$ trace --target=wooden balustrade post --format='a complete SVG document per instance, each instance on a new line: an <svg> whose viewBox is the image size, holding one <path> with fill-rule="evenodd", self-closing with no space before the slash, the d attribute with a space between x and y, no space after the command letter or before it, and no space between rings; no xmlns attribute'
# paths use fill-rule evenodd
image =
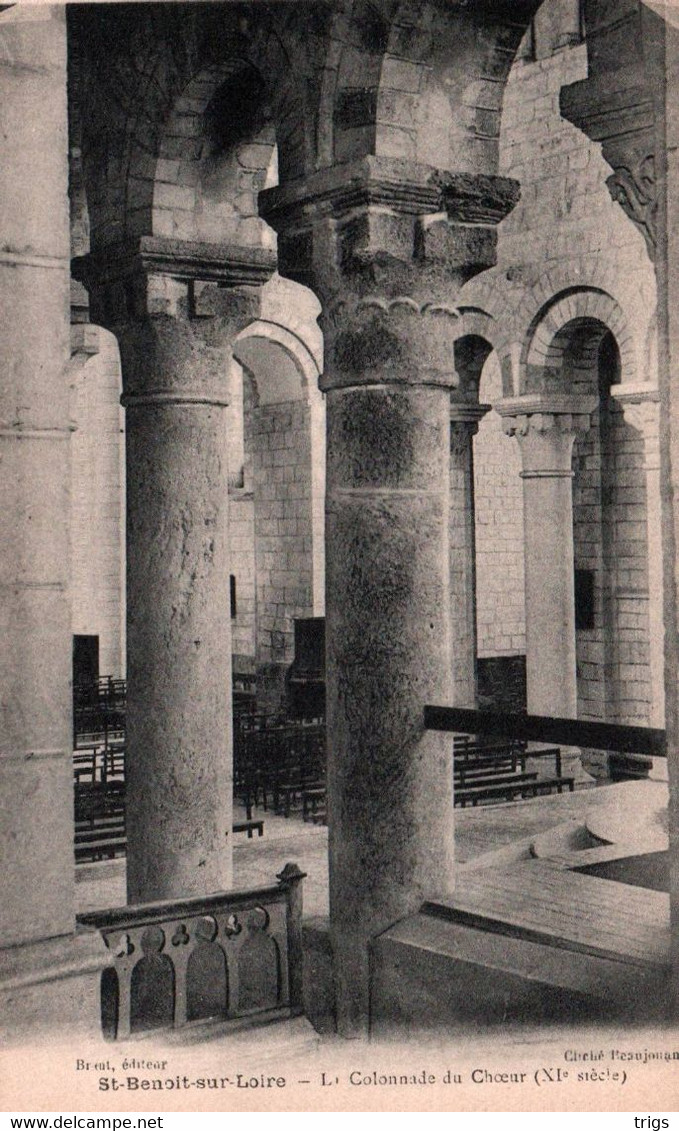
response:
<svg viewBox="0 0 679 1131"><path fill-rule="evenodd" d="M295 1012L303 1012L303 953L302 930L303 906L303 881L306 877L297 864L289 862L277 876L280 886L285 889L287 906L286 911L290 1008Z"/></svg>

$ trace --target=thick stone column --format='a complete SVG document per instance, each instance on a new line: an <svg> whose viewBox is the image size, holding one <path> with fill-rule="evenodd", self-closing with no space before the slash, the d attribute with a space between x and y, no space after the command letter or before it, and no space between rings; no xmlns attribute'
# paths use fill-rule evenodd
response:
<svg viewBox="0 0 679 1131"><path fill-rule="evenodd" d="M1 845L0 1012L3 1030L17 1036L23 1029L97 1025L96 987L104 948L97 936L75 936L74 895L69 506L69 388L66 367L70 355L65 14L63 8L12 8L0 14L0 99L4 111L0 148L0 248L0 360L0 747Z"/></svg>
<svg viewBox="0 0 679 1131"><path fill-rule="evenodd" d="M597 404L594 397L562 397L535 395L504 400L495 406L502 417L505 433L517 436L523 460L525 575L527 693L528 712L535 715L575 718L577 713L572 482L572 450L577 431L587 431L590 415Z"/></svg>
<svg viewBox="0 0 679 1131"><path fill-rule="evenodd" d="M258 292L253 285L271 275L271 256L237 251L231 249L147 239L116 256L90 256L82 273L92 284L93 318L110 310L121 346L127 447L127 639L128 655L127 778L128 899L130 903L214 892L232 885L232 701L228 515L227 394L233 339L259 312ZM115 307L119 295L127 296L125 308Z"/></svg>
<svg viewBox="0 0 679 1131"><path fill-rule="evenodd" d="M452 751L450 739L422 729L424 704L452 702L450 577L450 387L458 381L454 366L455 292L461 281L494 261L495 225L516 198L516 185L498 178L480 178L483 188L468 176L443 187L444 174L430 168L371 158L347 168L327 170L308 181L259 194L265 217L279 232L279 270L313 287L322 302L326 366L321 385L327 396L326 573L326 648L331 939L333 948L339 1031L347 1037L365 1032L369 1014L369 943L385 927L416 909L425 895L450 889L453 883ZM456 203L460 226L448 223L444 212L449 195Z"/></svg>
<svg viewBox="0 0 679 1131"><path fill-rule="evenodd" d="M473 441L480 421L491 406L469 404L452 399L451 405L450 454L450 589L453 684L453 705L472 709L477 706L476 558L475 539Z"/></svg>
<svg viewBox="0 0 679 1131"><path fill-rule="evenodd" d="M660 396L658 390L640 382L636 385L619 385L611 387L611 396L622 404L625 421L642 434L644 442L644 468L646 472L646 503L648 582L648 620L651 693L650 726L663 729L665 722L663 591L661 491L660 448Z"/></svg>

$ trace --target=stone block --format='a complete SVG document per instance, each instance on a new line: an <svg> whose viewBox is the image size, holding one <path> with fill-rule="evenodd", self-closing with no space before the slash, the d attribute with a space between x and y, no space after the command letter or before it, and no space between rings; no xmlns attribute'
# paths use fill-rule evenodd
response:
<svg viewBox="0 0 679 1131"><path fill-rule="evenodd" d="M160 208L176 209L188 211L192 211L195 207L196 199L194 188L173 184L159 183L156 187L154 197L154 203Z"/></svg>
<svg viewBox="0 0 679 1131"><path fill-rule="evenodd" d="M391 89L397 91L412 92L416 93L420 91L423 70L422 65L404 60L387 56L383 62L381 74L381 89Z"/></svg>
<svg viewBox="0 0 679 1131"><path fill-rule="evenodd" d="M383 156L413 160L417 157L417 138L416 131L394 126L380 124L377 129L377 142L378 152Z"/></svg>
<svg viewBox="0 0 679 1131"><path fill-rule="evenodd" d="M177 183L181 166L181 161L177 159L171 160L164 158L159 158L156 163L155 172L155 178L157 182Z"/></svg>

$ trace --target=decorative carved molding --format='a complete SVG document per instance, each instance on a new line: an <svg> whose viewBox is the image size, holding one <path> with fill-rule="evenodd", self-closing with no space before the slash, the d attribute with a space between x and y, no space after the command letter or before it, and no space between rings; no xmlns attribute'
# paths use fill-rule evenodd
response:
<svg viewBox="0 0 679 1131"><path fill-rule="evenodd" d="M494 226L500 223L513 209L519 201L521 194L520 183L510 178L479 174L453 174L443 183L443 202L450 221L469 224L489 225Z"/></svg>
<svg viewBox="0 0 679 1131"><path fill-rule="evenodd" d="M259 195L260 213L275 230L281 232L290 227L308 227L314 215L340 217L355 210L372 206L386 206L395 212L414 215L435 213L442 209L442 191L437 169L374 157L367 157L351 164L332 167L288 184L261 191Z"/></svg>
<svg viewBox="0 0 679 1131"><path fill-rule="evenodd" d="M459 316L457 308L448 304L432 302L419 303L409 296L397 296L392 299L384 299L377 297L360 298L356 304L356 309L376 309L385 314L397 313L401 311L431 317L442 315L456 320Z"/></svg>
<svg viewBox="0 0 679 1131"><path fill-rule="evenodd" d="M654 154L648 154L634 167L621 166L616 168L614 173L608 177L606 183L613 200L620 205L644 237L651 260L655 258L657 242L657 211L658 207L657 186Z"/></svg>
<svg viewBox="0 0 679 1131"><path fill-rule="evenodd" d="M124 242L73 260L72 269L74 277L88 286L105 284L140 273L170 276L174 278L217 282L229 286L260 286L268 280L276 269L276 253L268 249L185 241L161 237L143 236L138 239Z"/></svg>
<svg viewBox="0 0 679 1131"><path fill-rule="evenodd" d="M454 305L436 301L425 301L407 294L389 295L380 293L358 296L350 294L331 299L319 320L325 340L325 370L318 384L322 391L339 387L378 384L432 385L451 388L460 384L454 365L454 343L457 336L458 311Z"/></svg>
<svg viewBox="0 0 679 1131"><path fill-rule="evenodd" d="M283 186L262 191L259 196L260 213L275 230L281 232L290 227L308 227L313 213L340 218L358 210L376 206L386 207L397 213L419 216L446 213L452 222L495 226L508 214L520 199L520 185L513 179L494 175L455 173L426 166L370 156L350 165L339 166Z"/></svg>
<svg viewBox="0 0 679 1131"><path fill-rule="evenodd" d="M511 398L495 403L494 408L501 416L505 434L516 437L521 448L523 468L519 476L525 480L548 479L572 479L571 455L573 443L578 432L586 432L590 426L590 416L598 404L595 396L561 396L536 395Z"/></svg>
<svg viewBox="0 0 679 1131"><path fill-rule="evenodd" d="M593 396L573 396L554 394L536 394L505 398L495 403L493 407L500 416L509 419L529 417L536 415L543 416L589 416L597 406L597 398Z"/></svg>
<svg viewBox="0 0 679 1131"><path fill-rule="evenodd" d="M493 407L489 404L484 404L476 402L459 400L454 397L451 399L450 414L451 426L467 426L472 429L474 435L478 430L478 426L481 420Z"/></svg>

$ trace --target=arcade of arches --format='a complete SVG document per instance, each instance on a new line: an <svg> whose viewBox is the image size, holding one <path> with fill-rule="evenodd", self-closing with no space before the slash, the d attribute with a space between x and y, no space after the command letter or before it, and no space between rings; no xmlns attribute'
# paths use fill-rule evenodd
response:
<svg viewBox="0 0 679 1131"><path fill-rule="evenodd" d="M667 729L672 845L676 828L677 679L675 530L677 301L671 222L679 203L667 76L676 72L675 24L642 0L498 0L473 6L390 0L265 4L7 6L0 14L0 92L9 117L0 172L3 213L0 259L2 386L2 644L3 908L0 991L31 1024L39 1011L78 1017L88 1008L104 960L96 941L74 929L70 692L72 636L98 637L100 671L128 679L128 898L131 903L213 892L231 887L231 670L255 675L263 704L275 709L284 694L296 618L326 617L331 932L341 1028L350 1033L366 1024L368 940L452 883L454 826L449 740L421 727L424 704L487 705L509 683L528 713ZM605 781L606 754L571 755L578 775Z"/></svg>

